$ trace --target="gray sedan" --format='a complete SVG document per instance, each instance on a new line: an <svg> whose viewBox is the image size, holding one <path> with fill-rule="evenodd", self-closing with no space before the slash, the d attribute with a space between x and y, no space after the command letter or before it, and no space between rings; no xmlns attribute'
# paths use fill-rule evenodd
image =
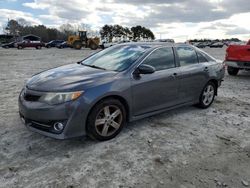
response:
<svg viewBox="0 0 250 188"><path fill-rule="evenodd" d="M50 137L61 139L76 137L87 135L98 140L107 140L113 138L120 132L127 122L133 121L185 105L196 105L202 108L207 108L212 104L217 93L218 88L221 84L225 71L223 64L206 53L192 46L184 44L152 43L129 43L114 46L99 52L77 63L59 67L36 74L27 82L20 94L19 99L19 110L21 118L28 129Z"/></svg>

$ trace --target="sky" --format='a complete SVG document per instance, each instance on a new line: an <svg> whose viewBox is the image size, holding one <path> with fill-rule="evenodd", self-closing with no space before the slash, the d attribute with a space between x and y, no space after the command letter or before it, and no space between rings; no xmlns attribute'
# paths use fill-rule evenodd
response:
<svg viewBox="0 0 250 188"><path fill-rule="evenodd" d="M68 0L0 0L0 33L3 33L3 28L8 19L18 19L22 18L32 25L43 24L49 27L58 27L63 24L77 24L81 23L91 25L92 29L99 30L104 24L118 24L130 27L140 25L150 28L154 33L157 38L172 38L178 41L185 41L189 39L200 38L218 39L225 38L238 38L242 40L246 40L250 39L250 4L249 0Z"/></svg>

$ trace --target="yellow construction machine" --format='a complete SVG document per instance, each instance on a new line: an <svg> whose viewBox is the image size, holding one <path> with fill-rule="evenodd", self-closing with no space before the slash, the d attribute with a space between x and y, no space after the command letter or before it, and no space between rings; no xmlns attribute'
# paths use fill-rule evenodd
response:
<svg viewBox="0 0 250 188"><path fill-rule="evenodd" d="M68 39L67 44L72 47L76 49L81 49L83 47L89 48L93 50L96 50L98 47L100 42L100 38L97 37L93 38L88 38L87 35L87 31L78 31L78 35L74 35L68 36Z"/></svg>

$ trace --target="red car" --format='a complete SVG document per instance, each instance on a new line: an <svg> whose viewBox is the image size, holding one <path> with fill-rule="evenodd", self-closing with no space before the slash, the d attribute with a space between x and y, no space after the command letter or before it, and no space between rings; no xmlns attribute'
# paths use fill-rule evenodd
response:
<svg viewBox="0 0 250 188"><path fill-rule="evenodd" d="M237 75L239 71L239 70L243 69L250 70L250 39L246 45L231 45L227 48L226 53L225 62L228 67L228 71L229 75Z"/></svg>
<svg viewBox="0 0 250 188"><path fill-rule="evenodd" d="M28 47L32 47L37 49L41 49L44 45L45 44L40 41L36 41L24 40L24 41L16 43L16 47L19 49L27 48Z"/></svg>

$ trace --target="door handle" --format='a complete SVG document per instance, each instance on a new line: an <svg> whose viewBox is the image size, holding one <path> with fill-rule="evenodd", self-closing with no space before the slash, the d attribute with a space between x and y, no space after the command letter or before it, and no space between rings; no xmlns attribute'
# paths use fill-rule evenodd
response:
<svg viewBox="0 0 250 188"><path fill-rule="evenodd" d="M175 79L177 75L177 73L174 73L170 76L174 79Z"/></svg>
<svg viewBox="0 0 250 188"><path fill-rule="evenodd" d="M208 67L205 67L204 70L206 72L210 71L209 70Z"/></svg>
<svg viewBox="0 0 250 188"><path fill-rule="evenodd" d="M249 49L246 50L249 51L250 51L250 47Z"/></svg>

